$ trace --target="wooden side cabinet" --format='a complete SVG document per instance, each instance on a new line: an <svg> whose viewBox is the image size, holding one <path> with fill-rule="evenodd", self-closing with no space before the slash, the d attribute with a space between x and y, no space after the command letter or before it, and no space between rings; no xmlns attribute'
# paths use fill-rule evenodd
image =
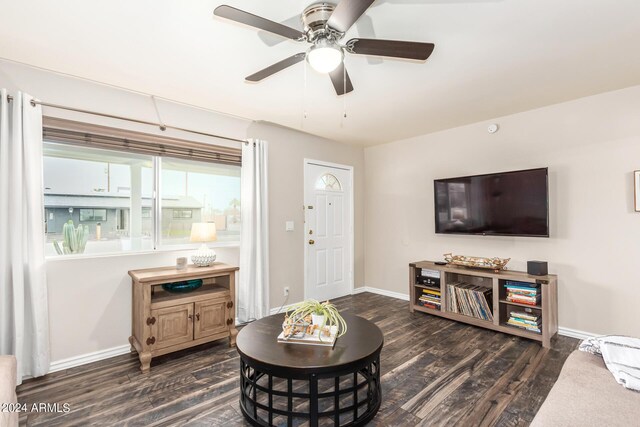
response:
<svg viewBox="0 0 640 427"><path fill-rule="evenodd" d="M142 372L149 371L152 358L175 351L228 337L230 346L234 346L237 333L235 326L235 275L239 268L221 263L217 263L210 267L198 267L190 265L186 269L178 270L172 267L128 271L132 281L132 334L129 339L132 349L138 353ZM199 279L203 281L203 286L194 291L186 293L169 293L162 288L162 284Z"/></svg>

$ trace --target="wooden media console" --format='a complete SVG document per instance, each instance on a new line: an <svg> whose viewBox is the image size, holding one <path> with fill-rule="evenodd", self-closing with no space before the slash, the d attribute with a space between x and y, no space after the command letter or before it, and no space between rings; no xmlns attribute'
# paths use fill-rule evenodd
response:
<svg viewBox="0 0 640 427"><path fill-rule="evenodd" d="M504 270L499 272L449 265L439 265L429 261L421 261L408 264L410 268L409 280L410 312L418 311L485 328L538 341L546 348L550 348L550 340L558 332L557 275L533 276L524 272ZM462 283L474 285L478 288L484 288L492 290L492 298L489 304L492 308L491 320L487 320L454 312L450 306L452 296L449 291L451 285ZM518 282L539 288L541 294L540 302L535 305L523 304L507 300L507 291L505 286L509 282ZM516 327L509 324L510 312L527 312L533 316L541 318L540 333ZM420 305L420 296L424 294L425 290L439 289L440 295L440 308L431 308ZM439 272L439 285L426 285L419 283L422 276L422 269Z"/></svg>

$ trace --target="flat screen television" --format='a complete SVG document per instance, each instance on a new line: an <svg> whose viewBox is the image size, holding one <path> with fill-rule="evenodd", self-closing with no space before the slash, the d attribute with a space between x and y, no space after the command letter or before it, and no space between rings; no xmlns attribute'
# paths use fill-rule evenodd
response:
<svg viewBox="0 0 640 427"><path fill-rule="evenodd" d="M533 169L446 179L434 180L435 208L435 225L436 233L511 236L549 237L548 192L548 168Z"/></svg>

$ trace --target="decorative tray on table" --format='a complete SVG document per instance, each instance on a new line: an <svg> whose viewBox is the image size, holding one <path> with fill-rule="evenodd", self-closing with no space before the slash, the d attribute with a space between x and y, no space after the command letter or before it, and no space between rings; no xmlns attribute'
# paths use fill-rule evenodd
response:
<svg viewBox="0 0 640 427"><path fill-rule="evenodd" d="M286 315L282 326L283 330L277 338L278 342L284 343L303 344L333 347L337 338L338 330L338 326L321 326L324 322L314 325L311 320L313 316L297 317L290 317Z"/></svg>

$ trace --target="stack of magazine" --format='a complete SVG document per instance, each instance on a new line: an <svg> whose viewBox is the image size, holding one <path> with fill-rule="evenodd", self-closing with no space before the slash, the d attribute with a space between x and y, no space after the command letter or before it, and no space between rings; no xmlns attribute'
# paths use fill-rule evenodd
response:
<svg viewBox="0 0 640 427"><path fill-rule="evenodd" d="M519 312L511 311L510 316L507 322L510 326L514 326L532 332L541 333L541 320L540 316L534 315L533 313L523 312Z"/></svg>
<svg viewBox="0 0 640 427"><path fill-rule="evenodd" d="M492 289L486 287L474 285L462 282L447 284L447 311L457 313L489 321L493 321L492 304Z"/></svg>
<svg viewBox="0 0 640 427"><path fill-rule="evenodd" d="M506 299L507 301L534 306L539 306L541 301L540 285L534 286L530 283L514 281L507 281L504 285L507 294Z"/></svg>
<svg viewBox="0 0 640 427"><path fill-rule="evenodd" d="M441 308L441 293L439 290L431 289L422 289L422 294L418 300L418 304L421 306L433 309L440 310Z"/></svg>

